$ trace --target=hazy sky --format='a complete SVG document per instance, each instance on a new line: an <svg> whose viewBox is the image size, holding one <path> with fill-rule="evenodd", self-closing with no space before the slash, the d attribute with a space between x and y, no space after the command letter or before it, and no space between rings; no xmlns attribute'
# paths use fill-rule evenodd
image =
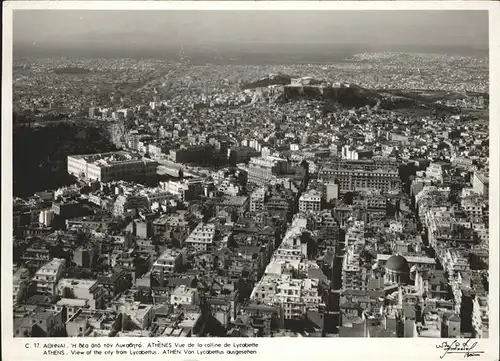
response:
<svg viewBox="0 0 500 361"><path fill-rule="evenodd" d="M69 44L76 45L136 43L153 44L177 44L194 45L212 43L301 43L364 44L435 45L468 46L479 48L488 48L488 13L484 11L411 11L405 10L351 11L183 11L163 10L159 11L61 10L15 10L14 15L14 44Z"/></svg>

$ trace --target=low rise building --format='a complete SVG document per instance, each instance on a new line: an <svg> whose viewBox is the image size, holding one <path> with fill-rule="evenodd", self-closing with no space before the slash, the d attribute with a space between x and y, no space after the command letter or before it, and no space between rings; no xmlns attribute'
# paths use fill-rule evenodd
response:
<svg viewBox="0 0 500 361"><path fill-rule="evenodd" d="M102 309L104 306L104 293L102 287L99 285L97 280L69 279L62 279L58 282L57 289L57 295L64 298L80 299L87 300L91 309Z"/></svg>
<svg viewBox="0 0 500 361"><path fill-rule="evenodd" d="M198 298L199 298L197 289L188 287L185 285L180 285L171 293L170 298L170 304L175 306L184 305L194 305L198 303Z"/></svg>
<svg viewBox="0 0 500 361"><path fill-rule="evenodd" d="M156 175L157 162L132 153L121 151L117 152L112 152L99 154L81 155L76 155L68 156L67 161L67 167L68 173L80 179L104 182L119 180L130 180L146 178Z"/></svg>
<svg viewBox="0 0 500 361"><path fill-rule="evenodd" d="M151 271L162 283L165 275L171 274L179 270L183 262L183 255L181 251L174 249L166 249L153 264Z"/></svg>

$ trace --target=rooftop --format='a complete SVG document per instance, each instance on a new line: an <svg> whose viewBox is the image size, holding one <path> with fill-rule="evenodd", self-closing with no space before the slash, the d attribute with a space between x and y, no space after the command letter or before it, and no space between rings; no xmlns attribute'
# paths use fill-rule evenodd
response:
<svg viewBox="0 0 500 361"><path fill-rule="evenodd" d="M97 284L97 280L76 279L71 279L65 278L67 279L61 279L59 282L59 287L63 287L74 288L76 287L81 288L90 288L96 284Z"/></svg>
<svg viewBox="0 0 500 361"><path fill-rule="evenodd" d="M248 197L246 196L228 196L230 197L226 197L222 198L220 204L224 206L243 206L248 199Z"/></svg>
<svg viewBox="0 0 500 361"><path fill-rule="evenodd" d="M201 316L201 313L193 312L185 312L183 316L183 320L179 323L178 327L185 328L193 328Z"/></svg>
<svg viewBox="0 0 500 361"><path fill-rule="evenodd" d="M144 160L145 161L152 161L145 158L140 155L124 151L116 151L118 152L99 153L95 154L81 155L73 155L70 157L77 159L81 159L85 160L88 164L94 164L100 166L106 166L126 163L140 161Z"/></svg>
<svg viewBox="0 0 500 361"><path fill-rule="evenodd" d="M64 266L65 262L65 260L64 259L54 258L48 263L42 266L37 272L37 274L54 274L58 271L60 267Z"/></svg>
<svg viewBox="0 0 500 361"><path fill-rule="evenodd" d="M185 285L179 285L172 293L172 295L183 296L189 296L194 294L196 290L196 289L188 287Z"/></svg>
<svg viewBox="0 0 500 361"><path fill-rule="evenodd" d="M412 263L431 264L436 264L436 260L432 258L423 256L406 256L404 257L408 263ZM392 256L393 255L379 254L377 256L377 260L380 261L388 261Z"/></svg>
<svg viewBox="0 0 500 361"><path fill-rule="evenodd" d="M388 259L385 265L385 268L393 271L400 272L409 272L409 267L408 262L405 257L403 257L398 255L394 255L389 258Z"/></svg>
<svg viewBox="0 0 500 361"><path fill-rule="evenodd" d="M61 298L57 303L58 306L62 306L83 307L87 305L88 301L84 299L77 299Z"/></svg>

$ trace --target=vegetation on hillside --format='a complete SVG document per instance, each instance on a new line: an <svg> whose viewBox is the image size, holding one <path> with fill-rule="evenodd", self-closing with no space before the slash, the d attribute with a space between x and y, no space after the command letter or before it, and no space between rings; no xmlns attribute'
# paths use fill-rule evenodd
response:
<svg viewBox="0 0 500 361"><path fill-rule="evenodd" d="M15 128L13 135L13 188L14 196L25 197L42 190L57 188L61 186L75 182L67 173L67 156L73 154L84 154L111 151L116 149L105 132L100 127L70 123L58 123L36 128L24 126Z"/></svg>

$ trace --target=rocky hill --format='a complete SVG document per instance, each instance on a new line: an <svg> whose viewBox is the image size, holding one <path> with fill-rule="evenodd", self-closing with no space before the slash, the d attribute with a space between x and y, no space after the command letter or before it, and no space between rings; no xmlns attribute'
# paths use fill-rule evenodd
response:
<svg viewBox="0 0 500 361"><path fill-rule="evenodd" d="M378 105L380 108L389 110L408 109L422 109L441 112L456 113L455 109L437 103L432 99L421 95L395 90L385 90L381 91L368 89L352 84L347 86L340 86L336 87L332 86L295 86L289 85L283 87L283 101L292 101L300 99L322 100L335 103L347 108L357 108L367 106L372 107Z"/></svg>
<svg viewBox="0 0 500 361"><path fill-rule="evenodd" d="M273 74L261 79L253 82L242 84L241 87L242 90L259 88L266 87L274 85L287 85L291 83L291 77L287 75L283 74Z"/></svg>

